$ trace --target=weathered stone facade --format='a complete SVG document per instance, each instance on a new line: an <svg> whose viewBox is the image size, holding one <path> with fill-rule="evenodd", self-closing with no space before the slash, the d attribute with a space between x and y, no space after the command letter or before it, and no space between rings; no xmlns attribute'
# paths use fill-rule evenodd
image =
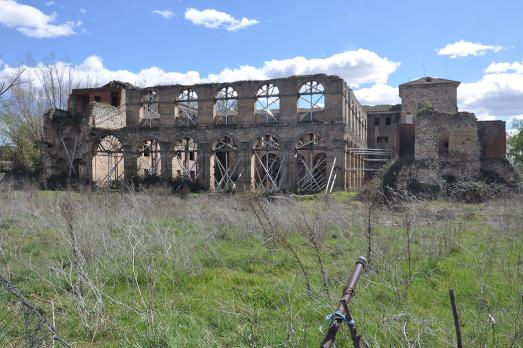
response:
<svg viewBox="0 0 523 348"><path fill-rule="evenodd" d="M246 189L268 187L291 191L315 192L329 187L338 190L361 186L365 180L361 171L347 171L347 167L364 166L362 157L347 155L347 147L365 148L367 141L367 115L346 83L339 77L320 74L261 81L245 81L184 86L180 85L139 88L116 81L100 88L73 90L67 111L55 110L46 114L44 132L46 146L44 164L44 177L68 174L76 177L82 182L103 185L113 181L127 181L136 176L156 175L168 179L188 179L210 189L231 188Z"/></svg>
<svg viewBox="0 0 523 348"><path fill-rule="evenodd" d="M368 147L373 148L385 148L393 152L393 157L413 160L416 168L416 178L421 182L429 184L442 177L449 181L462 180L475 180L485 176L486 172L509 183L515 172L505 158L506 146L505 121L478 121L473 113L458 112L457 103L457 88L461 82L431 77L424 77L398 86L402 104L394 105L365 106L368 117ZM383 118L400 118L400 122L387 124L383 122ZM376 169L378 163L368 163L368 167ZM383 135L387 136L384 144Z"/></svg>
<svg viewBox="0 0 523 348"><path fill-rule="evenodd" d="M99 88L73 90L69 100L68 110L51 110L44 118L44 135L46 144L44 160L44 177L67 176L83 182L102 186L116 182L128 182L140 177L156 177L194 183L211 190L229 189L313 192L361 187L386 160L400 157L413 159L416 164L420 181L429 183L436 176L452 180L475 180L486 170L508 180L513 173L505 157L505 123L501 121L479 122L473 114L457 111L457 81L426 77L400 85L399 90L402 104L395 105L361 106L346 83L339 77L320 74L259 81L199 84L190 86L175 85L140 88L116 80Z"/></svg>
<svg viewBox="0 0 523 348"><path fill-rule="evenodd" d="M364 106L368 116L368 126L367 130L368 134L368 148L374 148L385 149L397 154L399 151L399 133L401 105L378 105L376 106Z"/></svg>
<svg viewBox="0 0 523 348"><path fill-rule="evenodd" d="M445 177L450 181L461 180L473 180L478 178L480 174L480 147L477 126L477 121L474 114L462 112L453 114L429 111L418 113L416 119L415 152L414 158L418 165L426 166L429 163L434 163L433 168L437 168L439 175Z"/></svg>
<svg viewBox="0 0 523 348"><path fill-rule="evenodd" d="M457 89L461 82L456 81L431 77L425 77L399 85L399 95L402 101L401 107L402 123L415 123L416 115L421 104L428 102L434 110L452 114L458 112L457 103Z"/></svg>

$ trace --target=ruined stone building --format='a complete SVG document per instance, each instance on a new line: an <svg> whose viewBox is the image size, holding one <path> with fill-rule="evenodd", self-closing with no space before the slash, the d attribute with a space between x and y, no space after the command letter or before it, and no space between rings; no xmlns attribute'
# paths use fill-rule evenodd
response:
<svg viewBox="0 0 523 348"><path fill-rule="evenodd" d="M367 116L351 90L341 78L322 74L260 81L200 84L189 86L176 85L141 88L115 81L99 88L73 90L69 100L68 110L52 110L45 115L45 177L49 179L55 176L72 176L84 183L94 183L101 186L142 177L158 177L175 181L198 183L200 187L213 190L250 189L309 192L346 189L361 186L365 181L363 156L349 153L350 148L365 148L367 141Z"/></svg>
<svg viewBox="0 0 523 348"><path fill-rule="evenodd" d="M360 187L382 165L393 158L413 156L417 160L436 161L442 169L441 175L469 178L478 177L481 167L499 171L505 155L505 126L503 121L478 122L473 114L457 113L457 89L459 82L428 77L406 83L399 88L402 105L361 106L344 80L336 76L318 74L260 81L161 86L141 88L114 80L103 87L72 90L67 110L50 110L44 117L45 154L44 159L44 177L50 182L57 177L70 177L82 183L103 186L134 181L143 178L157 178L183 184L197 184L200 188L214 190L251 190L305 192L344 190ZM420 113L420 106L428 111Z"/></svg>
<svg viewBox="0 0 523 348"><path fill-rule="evenodd" d="M457 101L457 89L461 82L440 78L425 77L399 85L400 105L365 106L368 119L368 147L385 149L391 151L393 157L412 158L417 169L419 182L429 183L434 179L433 175L437 175L452 183L457 180L475 180L486 177L495 178L510 183L514 175L514 170L506 159L506 134L504 121L478 121L474 113L458 112ZM376 166L368 162L368 168L376 170Z"/></svg>

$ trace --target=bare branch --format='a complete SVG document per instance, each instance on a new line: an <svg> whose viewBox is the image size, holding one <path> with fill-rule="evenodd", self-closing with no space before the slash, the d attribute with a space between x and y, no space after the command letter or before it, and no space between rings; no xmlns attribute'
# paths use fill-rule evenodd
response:
<svg viewBox="0 0 523 348"><path fill-rule="evenodd" d="M4 94L12 88L22 83L21 79L21 75L25 72L25 68L20 68L17 73L16 76L9 81L7 82L5 81L0 84L0 96L4 95Z"/></svg>

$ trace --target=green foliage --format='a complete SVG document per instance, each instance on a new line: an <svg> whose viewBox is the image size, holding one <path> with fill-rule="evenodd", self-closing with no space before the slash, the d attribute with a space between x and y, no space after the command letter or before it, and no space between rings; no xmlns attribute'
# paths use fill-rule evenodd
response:
<svg viewBox="0 0 523 348"><path fill-rule="evenodd" d="M270 231L262 231L241 196L194 195L183 200L170 196L110 194L69 194L57 192L6 192L0 206L0 273L7 275L24 293L55 302L58 335L82 347L265 347L272 346L303 347L318 346L322 336L319 326L325 327L325 316L333 311L357 257L366 251L365 226L360 222L364 209L360 203L343 195L328 201L321 194L304 201L273 202L266 205L267 219L283 229L277 233L280 240L271 239ZM517 317L523 280L523 234L521 197L482 205L442 202L418 202L409 207L409 216L379 206L379 215L374 222L374 251L372 271L364 273L351 306L359 331L373 347L447 347L454 342L454 331L447 290L455 288L462 324L464 345L472 347L509 346L523 321ZM73 254L65 223L55 207L67 198L72 204L72 224L84 269L79 277L72 262ZM305 233L306 224L310 225L319 244L330 291L326 294L314 249ZM298 261L285 243L290 244L308 272L313 295L307 296L306 283ZM351 346L345 326L339 333L338 347ZM37 302L38 306L50 313L48 304ZM408 240L405 231L407 217L410 225ZM496 318L495 326L490 325L489 314ZM522 346L523 338L518 338L513 346ZM407 241L412 263L407 262ZM81 276L89 279L79 287ZM90 284L95 284L95 291L89 291Z"/></svg>
<svg viewBox="0 0 523 348"><path fill-rule="evenodd" d="M507 145L508 157L514 166L519 169L520 172L523 172L523 120L515 120L513 123L513 128L516 132L507 138Z"/></svg>
<svg viewBox="0 0 523 348"><path fill-rule="evenodd" d="M5 117L3 119L9 130L9 136L11 143L15 146L6 147L3 154L5 160L13 162L13 167L15 171L31 174L38 174L42 168L42 159L43 153L41 143L37 142L32 136L32 132L29 125L26 123L20 123L16 124Z"/></svg>
<svg viewBox="0 0 523 348"><path fill-rule="evenodd" d="M418 104L418 113L430 112L434 111L434 108L432 103L430 100L426 100L421 103Z"/></svg>

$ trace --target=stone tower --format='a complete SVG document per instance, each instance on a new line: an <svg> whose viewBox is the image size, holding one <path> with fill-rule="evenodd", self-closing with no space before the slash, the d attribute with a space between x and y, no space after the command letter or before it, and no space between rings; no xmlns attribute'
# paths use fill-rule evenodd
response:
<svg viewBox="0 0 523 348"><path fill-rule="evenodd" d="M422 78L399 85L399 95L402 101L401 108L401 123L415 123L417 110L421 104L431 105L434 111L452 114L458 112L457 103L457 89L461 82L452 80L430 77L422 77Z"/></svg>

